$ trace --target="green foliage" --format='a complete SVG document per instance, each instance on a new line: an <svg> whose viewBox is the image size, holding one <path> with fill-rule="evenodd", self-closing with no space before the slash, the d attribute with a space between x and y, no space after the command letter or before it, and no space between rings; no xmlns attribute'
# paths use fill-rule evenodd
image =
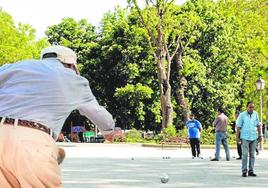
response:
<svg viewBox="0 0 268 188"><path fill-rule="evenodd" d="M188 138L188 130L185 126L183 129L179 130L178 135L180 137L184 138Z"/></svg>
<svg viewBox="0 0 268 188"><path fill-rule="evenodd" d="M167 136L166 137L170 138L168 137L174 137L176 134L176 128L172 125L168 125L168 127L163 130L163 134Z"/></svg>
<svg viewBox="0 0 268 188"><path fill-rule="evenodd" d="M259 75L268 83L268 29L268 8L265 4L266 0L221 0L217 1L209 0L190 0L181 5L171 3L167 8L161 25L164 35L164 42L168 44L169 52L174 51L179 37L183 47L182 54L183 65L181 74L185 77L187 82L184 93L191 110L202 124L204 128L201 138L203 144L214 144L214 132L211 126L217 107L223 107L229 116L237 109L244 110L246 101L251 100L255 103L255 108L259 110L259 96L254 85ZM49 43L67 46L75 50L78 55L78 65L82 75L90 81L91 88L101 105L105 106L117 120L118 127L127 128L133 128L160 132L160 126L162 122L159 84L154 54L156 44L152 44L152 49L148 41L152 41L146 29L141 26L137 10L133 9L122 9L118 7L114 11L105 14L98 30L84 19L77 21L72 18L65 18L58 24L50 26L46 32ZM40 50L49 44L45 39L35 40L35 31L31 26L23 24L15 25L11 16L0 8L0 65L30 58L39 58ZM187 130L183 127L185 123L182 117L182 107L177 104L176 91L178 85L182 84L177 77L178 73L176 62L172 62L171 69L172 103L176 113L173 125L180 128L178 135L182 137L187 137ZM153 36L157 36L157 29L160 19L156 16L157 10L148 4L155 1L146 1L147 5L141 10L146 22L153 32ZM154 138L158 141L174 135L174 128L172 125ZM268 103L268 86L262 91L264 104ZM268 117L268 106L263 104L264 120ZM234 143L235 139L234 135L229 133L230 143Z"/></svg>
<svg viewBox="0 0 268 188"><path fill-rule="evenodd" d="M202 131L201 136L201 140L200 138L201 144L210 145L214 145L215 143L215 129L211 126L207 128Z"/></svg>
<svg viewBox="0 0 268 188"><path fill-rule="evenodd" d="M139 142L143 142L143 139L142 139L140 131L139 131L135 129L133 129L129 130L129 131L125 133L126 139L126 141L132 143Z"/></svg>
<svg viewBox="0 0 268 188"><path fill-rule="evenodd" d="M229 116L237 108L242 109L247 100L253 100L258 108L258 97L253 84L260 74L264 80L268 81L268 77L266 73L268 69L267 59L268 29L267 19L268 14L267 7L263 5L264 0L245 1L241 0L216 1L208 0L190 0L181 5L170 4L166 11L162 24L164 35L164 40L168 45L170 52L176 48L176 42L179 35L183 48L182 60L183 64L183 74L187 81L185 95L190 107L205 129L203 135L207 135L203 142L208 144L213 136L210 127L218 107L224 108ZM50 43L67 45L78 53L78 60L82 75L89 80L93 92L101 103L116 117L118 125L125 128L132 128L158 131L162 120L156 65L153 53L155 49L150 48L150 37L145 29L141 27L136 9L121 9L117 7L114 11L104 15L98 33L94 27L85 20L76 21L72 18L64 18L60 24L49 27L47 34ZM180 83L176 76L178 72L174 62L171 67L172 102L176 112L174 123L177 127L183 128L183 123L181 106L176 105L176 93L175 89ZM142 13L150 28L157 28L159 20L155 15L156 9L151 6L145 6ZM2 31L12 31L17 29L10 18L2 13L1 23L9 23L0 27ZM31 33L31 29L26 27L20 27L21 33ZM266 94L268 90L266 86L263 97L264 103L268 101ZM6 53L12 51L2 47ZM19 46L17 41L13 46ZM153 30L156 37L157 31ZM2 40L8 40L1 36ZM19 54L17 50L14 54Z"/></svg>
<svg viewBox="0 0 268 188"><path fill-rule="evenodd" d="M144 104L148 98L149 99L150 99L153 92L152 89L147 86L143 86L142 84L138 83L139 84L135 85L128 84L124 87L116 89L115 96L118 100L122 110L120 114L124 116L121 116L121 121L124 120L124 121L127 125L131 127L135 127L135 122L136 124L138 120L140 123L145 120L145 108ZM130 116L134 117L136 118L129 118ZM125 109L124 106L128 106Z"/></svg>
<svg viewBox="0 0 268 188"><path fill-rule="evenodd" d="M236 143L236 135L237 134L233 133L232 127L231 126L227 126L228 141L228 144L233 145L237 144Z"/></svg>
<svg viewBox="0 0 268 188"><path fill-rule="evenodd" d="M163 128L162 132L156 135L155 135L154 139L156 143L159 143L167 140L171 138L176 136L176 127L175 129L174 125L168 125L164 130Z"/></svg>
<svg viewBox="0 0 268 188"><path fill-rule="evenodd" d="M159 144L160 143L168 139L164 133L160 133L154 136L154 138L155 142Z"/></svg>
<svg viewBox="0 0 268 188"><path fill-rule="evenodd" d="M0 8L0 66L6 63L13 63L20 60L35 58L40 58L40 53L41 49L47 46L48 44L44 39L37 41L36 42L35 35L35 31L31 26L24 24L20 24L17 26L15 25L13 20L11 16Z"/></svg>

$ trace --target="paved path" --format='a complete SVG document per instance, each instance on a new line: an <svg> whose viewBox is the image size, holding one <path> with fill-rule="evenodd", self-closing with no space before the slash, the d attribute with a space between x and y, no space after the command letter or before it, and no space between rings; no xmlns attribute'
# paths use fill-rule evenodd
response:
<svg viewBox="0 0 268 188"><path fill-rule="evenodd" d="M230 161L226 161L224 155L224 151L221 152L223 159L218 162L212 162L209 158L214 155L214 150L208 149L203 149L202 152L203 159L191 159L190 149L174 149L148 148L139 145L117 144L65 144L64 147L67 157L62 165L63 184L63 188L163 188L176 188L180 187L193 188L213 188L218 187L247 188L251 187L256 188L268 188L268 152L264 151L257 157L255 165L255 171L258 176L241 178L241 161L234 158ZM162 174L168 174L169 178L169 182L165 184L161 183L160 178ZM232 156L236 155L236 150L231 150Z"/></svg>

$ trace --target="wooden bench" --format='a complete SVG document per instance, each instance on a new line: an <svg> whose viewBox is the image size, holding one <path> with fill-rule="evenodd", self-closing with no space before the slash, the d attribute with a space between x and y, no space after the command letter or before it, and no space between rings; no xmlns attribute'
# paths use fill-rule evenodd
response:
<svg viewBox="0 0 268 188"><path fill-rule="evenodd" d="M167 139L166 139L161 142L162 148L163 149L165 145L178 145L181 150L183 144L188 144L188 139L183 137L172 137Z"/></svg>

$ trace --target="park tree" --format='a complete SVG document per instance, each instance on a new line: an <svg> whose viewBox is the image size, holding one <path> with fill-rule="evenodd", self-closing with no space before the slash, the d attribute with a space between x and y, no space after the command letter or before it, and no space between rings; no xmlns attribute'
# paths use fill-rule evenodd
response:
<svg viewBox="0 0 268 188"><path fill-rule="evenodd" d="M245 28L240 24L240 20L236 18L235 14L231 15L227 14L224 8L222 8L220 3L209 0L190 0L183 4L181 8L181 24L186 23L181 28L182 31L186 29L191 29L191 25L195 26L192 32L186 30L185 35L190 34L192 37L188 46L184 51L182 58L185 67L183 71L187 81L187 85L186 95L192 110L200 119L206 127L210 125L218 108L223 108L228 115L231 115L234 110L240 105L244 98L240 96L243 91L243 78L250 64L248 51L244 33ZM224 6L228 6L224 0L223 2Z"/></svg>
<svg viewBox="0 0 268 188"><path fill-rule="evenodd" d="M254 0L250 1L240 0L230 0L226 1L219 1L220 9L227 15L233 17L242 29L241 34L244 40L244 45L248 52L245 55L249 62L246 68L245 74L243 74L243 84L241 88L240 97L242 99L239 107L241 110L245 108L246 101L254 101L257 107L259 107L259 96L254 86L257 79L260 75L267 83L268 79L267 75L268 57L268 19L267 21L268 13L268 6L266 0ZM268 98L266 94L268 90L266 86L263 97L264 101L264 104L268 104ZM264 111L268 112L267 105L264 106ZM267 112L266 115L267 118Z"/></svg>
<svg viewBox="0 0 268 188"><path fill-rule="evenodd" d="M116 8L114 12L108 12L103 18L100 26L97 30L90 24L85 21L77 23L73 18L65 19L59 24L49 28L47 33L50 43L62 44L70 47L78 53L78 61L80 66L81 74L89 80L93 92L101 103L116 117L118 126L125 128L131 128L157 130L160 124L162 128L166 126L169 118L173 119L175 124L182 128L189 109L195 113L205 127L209 126L213 120L217 107L223 107L229 115L241 105L252 89L249 88L250 74L254 76L255 72L263 72L267 70L264 63L251 63L267 60L267 32L265 24L259 24L254 30L250 30L246 23L257 18L264 23L266 13L264 7L256 8L256 4L251 4L252 9L244 8L231 4L236 1L216 2L209 0L192 0L178 6L172 1L148 1L143 9L139 8L135 1L131 1L132 8L128 9ZM163 120L162 118L170 112L167 107L169 103L176 113L168 116ZM246 9L248 14L244 15Z"/></svg>
<svg viewBox="0 0 268 188"><path fill-rule="evenodd" d="M141 26L145 28L147 32L149 45L153 51L154 56L156 63L157 72L160 91L160 95L162 119L162 128L165 128L169 125L173 125L173 109L171 91L172 91L170 83L171 64L174 59L176 55L180 54L179 49L182 49L182 42L180 37L174 28L175 24L179 21L176 12L177 11L174 5L174 0L167 1L161 0L149 1L145 1L145 7L141 10L140 6L136 0L129 0L130 5L137 13L140 19ZM186 102L184 99L184 86L182 85L178 93L180 106L187 110ZM181 82L184 76L179 76ZM179 62L178 68L181 69L181 65Z"/></svg>
<svg viewBox="0 0 268 188"><path fill-rule="evenodd" d="M134 15L130 16L127 10L116 8L114 12L109 12L105 14L101 22L98 32L94 30L85 31L92 34L83 35L85 26L81 26L81 22L70 18L63 19L59 24L49 27L47 34L50 42L69 46L79 54L78 58L78 62L80 66L81 74L89 80L91 88L93 92L100 102L103 105L111 112L116 119L116 124L122 128L155 129L160 123L158 99L158 93L152 92L156 86L156 75L154 70L154 66L151 62L152 57L148 44L145 39L145 33L144 29L137 27L137 17ZM82 25L88 25L84 21ZM84 41L82 44L77 41Z"/></svg>
<svg viewBox="0 0 268 188"><path fill-rule="evenodd" d="M21 24L21 23L16 26L11 16L7 12L3 11L0 6L0 66L6 63L13 63L20 60L34 58L40 58L40 50L44 47L48 45L45 39L36 40L35 35L35 30L29 25L25 24Z"/></svg>
<svg viewBox="0 0 268 188"><path fill-rule="evenodd" d="M95 41L96 39L96 34L95 27L89 23L88 23L86 19L82 19L78 21L77 21L73 18L63 18L61 22L61 23L48 27L48 28L45 33L46 33L48 40L50 44L67 46L68 47L72 49L77 53L79 70L80 69L81 71L83 63L90 61L90 56L88 59L87 54L92 54L92 50L98 45Z"/></svg>

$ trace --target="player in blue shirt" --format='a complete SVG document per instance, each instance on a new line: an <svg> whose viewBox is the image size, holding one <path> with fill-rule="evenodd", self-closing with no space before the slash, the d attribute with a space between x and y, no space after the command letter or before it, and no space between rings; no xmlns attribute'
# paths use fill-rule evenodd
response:
<svg viewBox="0 0 268 188"><path fill-rule="evenodd" d="M201 123L197 120L196 121L195 116L192 112L190 115L190 119L186 122L187 130L188 128L188 136L190 140L191 149L192 153L192 158L200 157L200 134L202 131L202 127Z"/></svg>

